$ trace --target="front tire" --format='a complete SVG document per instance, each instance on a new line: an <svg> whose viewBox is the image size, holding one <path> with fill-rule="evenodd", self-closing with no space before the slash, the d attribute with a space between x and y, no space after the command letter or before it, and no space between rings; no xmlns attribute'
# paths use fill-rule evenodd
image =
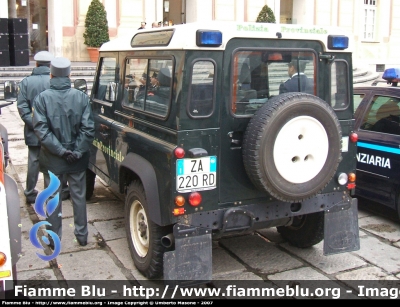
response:
<svg viewBox="0 0 400 307"><path fill-rule="evenodd" d="M277 227L278 232L280 233L282 237L292 245L296 247L303 248L307 248L319 243L323 240L324 236L324 211L305 215L295 216L293 222L291 226L281 226Z"/></svg>
<svg viewBox="0 0 400 307"><path fill-rule="evenodd" d="M126 221L125 226L130 252L136 267L146 278L153 279L162 276L163 272L163 253L169 250L161 244L161 238L172 231L171 227L165 226L163 227L156 224L149 219L148 206L144 189L140 182L134 181L129 185L127 192L125 206L125 211Z"/></svg>

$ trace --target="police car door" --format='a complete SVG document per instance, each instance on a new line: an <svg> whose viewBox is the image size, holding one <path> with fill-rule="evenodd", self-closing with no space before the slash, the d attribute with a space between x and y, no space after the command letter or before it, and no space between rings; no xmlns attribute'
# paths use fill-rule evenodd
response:
<svg viewBox="0 0 400 307"><path fill-rule="evenodd" d="M104 180L109 183L111 143L111 125L113 121L114 105L117 98L117 84L119 76L118 61L118 57L117 53L101 53L97 71L98 75L96 77L91 96L92 109L93 111L95 126L95 136L91 150L91 167L96 168L96 173Z"/></svg>
<svg viewBox="0 0 400 307"><path fill-rule="evenodd" d="M243 161L243 142L246 129L251 117L260 108L267 103L270 98L279 95L281 84L288 80L288 62L298 58L297 64L306 66L305 71L312 89L315 76L316 51L321 47L314 43L310 43L309 49L291 48L296 43L264 39L242 39L236 38L228 42L226 47L223 64L224 78L223 82L224 96L227 100L226 104L221 112L221 160L219 165L221 169L220 189L220 199L221 203L236 201L240 199L258 199L265 202L266 194L255 188L246 172ZM301 80L298 84L301 90L307 86Z"/></svg>
<svg viewBox="0 0 400 307"><path fill-rule="evenodd" d="M374 95L373 90L363 90L354 88L354 101L360 98L363 98L355 114L357 120L356 127L358 128L359 140L357 144L358 149L357 158L357 181L356 192L360 195L381 202L389 204L394 202L396 192L395 187L399 182L400 156L400 128L399 124L400 112L400 97L396 97L376 91Z"/></svg>

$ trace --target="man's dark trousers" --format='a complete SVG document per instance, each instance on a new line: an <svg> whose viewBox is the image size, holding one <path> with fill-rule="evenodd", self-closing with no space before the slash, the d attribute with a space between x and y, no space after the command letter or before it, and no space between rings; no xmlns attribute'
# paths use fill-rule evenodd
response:
<svg viewBox="0 0 400 307"><path fill-rule="evenodd" d="M80 242L87 242L88 234L86 203L86 171L81 172L69 173L56 175L60 181L60 182L67 181L70 189L70 199L73 205L74 221L75 228L74 232L76 239ZM61 184L58 191L60 193L59 204L53 213L46 220L53 226L46 226L46 228L55 232L61 239L62 233L62 209L61 188ZM50 178L48 174L44 174L45 182L45 186L48 186L50 182Z"/></svg>

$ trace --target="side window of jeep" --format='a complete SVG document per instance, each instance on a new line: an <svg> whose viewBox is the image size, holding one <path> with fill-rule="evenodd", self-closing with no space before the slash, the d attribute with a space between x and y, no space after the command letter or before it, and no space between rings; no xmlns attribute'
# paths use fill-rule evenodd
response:
<svg viewBox="0 0 400 307"><path fill-rule="evenodd" d="M158 116L165 117L169 112L172 90L172 70L173 64L171 59L127 58L125 64L124 91L122 103L124 107L142 111Z"/></svg>
<svg viewBox="0 0 400 307"><path fill-rule="evenodd" d="M348 69L348 65L345 61L339 60L335 60L331 65L331 103L332 107L336 110L341 109L346 109L349 105L350 101L349 84L350 84L348 78L349 74Z"/></svg>
<svg viewBox="0 0 400 307"><path fill-rule="evenodd" d="M232 64L231 109L232 113L237 116L251 116L264 104L272 97L287 92L304 92L315 95L316 91L316 81L317 77L315 73L316 69L317 57L315 51L304 49L286 51L269 49L247 50L240 48L234 52Z"/></svg>
<svg viewBox="0 0 400 307"><path fill-rule="evenodd" d="M116 100L115 94L116 96L116 78L117 74L116 71L117 65L116 58L103 57L100 61L100 66L97 86L94 94L94 98L99 100L112 102Z"/></svg>
<svg viewBox="0 0 400 307"><path fill-rule="evenodd" d="M215 78L216 76L215 71L216 63L210 60L199 60L194 63L192 68L190 94L189 92L190 100L187 106L189 115L194 118L202 118L207 117L211 115L214 109L215 83Z"/></svg>

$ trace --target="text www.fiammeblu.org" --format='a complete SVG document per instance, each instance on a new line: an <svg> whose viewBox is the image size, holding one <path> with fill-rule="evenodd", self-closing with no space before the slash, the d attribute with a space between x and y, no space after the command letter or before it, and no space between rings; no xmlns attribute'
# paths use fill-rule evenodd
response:
<svg viewBox="0 0 400 307"><path fill-rule="evenodd" d="M62 298L66 299L71 298L101 298L109 295L118 294L119 298L144 299L163 299L204 298L234 297L237 298L269 298L292 297L303 297L310 298L317 297L322 298L339 299L343 295L352 294L356 297L370 297L396 299L399 297L400 291L398 288L377 288L358 285L357 291L337 287L313 288L302 287L298 285L287 285L283 287L262 287L258 288L242 287L238 287L234 285L229 285L224 288L210 288L170 287L167 285L162 291L158 288L147 288L143 286L137 286L129 287L124 285L122 289L116 290L92 286L81 286L80 289L70 288L33 288L17 285L14 289L14 293L16 297L24 296L33 299L47 299L51 298L58 299ZM95 301L80 302L64 301L42 301L43 305L69 305L85 303L88 305L100 305ZM1 305L14 305L18 302L3 301Z"/></svg>

